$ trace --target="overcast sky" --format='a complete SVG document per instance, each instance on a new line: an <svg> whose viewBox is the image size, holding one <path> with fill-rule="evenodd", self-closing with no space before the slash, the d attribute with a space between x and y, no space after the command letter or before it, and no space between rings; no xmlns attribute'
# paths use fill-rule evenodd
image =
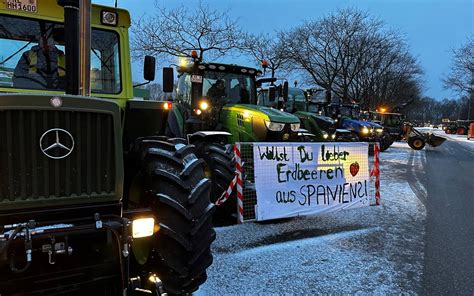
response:
<svg viewBox="0 0 474 296"><path fill-rule="evenodd" d="M425 72L424 79L424 94L438 99L454 97L451 92L442 88L441 77L448 72L451 60L450 50L460 46L467 40L468 36L474 35L474 0L438 0L434 1L424 0L351 0L347 1L335 0L202 0L209 6L218 10L228 10L231 17L237 18L243 29L250 32L272 32L289 28L299 24L304 20L315 19L328 14L339 8L353 7L368 11L371 15L382 19L388 27L399 31L404 34L413 55L417 57ZM130 10L132 20L146 14L154 13L155 0L118 0L119 6ZM198 0L158 0L159 4L169 8L185 4L192 8L197 6ZM141 71L141 63L134 63L134 80L140 80L142 76ZM113 6L115 0L93 0L93 3L100 3ZM252 66L249 62L240 58L233 63L242 63ZM158 60L158 69L163 66Z"/></svg>

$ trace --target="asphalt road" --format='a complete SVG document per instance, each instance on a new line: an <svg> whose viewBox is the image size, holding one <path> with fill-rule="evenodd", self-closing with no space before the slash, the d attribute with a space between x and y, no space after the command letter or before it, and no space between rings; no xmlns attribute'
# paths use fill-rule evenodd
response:
<svg viewBox="0 0 474 296"><path fill-rule="evenodd" d="M416 194L425 205L427 211L424 258L424 265L422 281L422 295L474 295L474 150L470 150L458 142L448 140L441 146L434 148L428 147L425 152L426 156L422 161L423 169L413 171L416 180L411 180L412 184L419 181L427 191ZM413 156L418 152L412 152ZM407 174L409 178L414 176Z"/></svg>

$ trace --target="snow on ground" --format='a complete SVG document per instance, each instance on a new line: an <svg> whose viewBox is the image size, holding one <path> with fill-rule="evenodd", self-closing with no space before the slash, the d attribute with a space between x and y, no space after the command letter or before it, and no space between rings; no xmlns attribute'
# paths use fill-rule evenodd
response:
<svg viewBox="0 0 474 296"><path fill-rule="evenodd" d="M417 127L416 129L424 133L432 133L438 136L440 136L449 139L447 140L455 141L460 144L464 147L474 151L474 138L470 140L467 139L467 135L446 134L443 129L436 129L428 127Z"/></svg>
<svg viewBox="0 0 474 296"><path fill-rule="evenodd" d="M467 135L462 135L446 134L443 130L435 129L432 131L435 135L444 137L449 139L450 140L455 141L463 145L463 146L472 150L474 150L474 138L470 140L467 139Z"/></svg>
<svg viewBox="0 0 474 296"><path fill-rule="evenodd" d="M413 151L405 143L396 143L381 155L381 187L382 205L343 211L312 217L302 217L262 223L253 223L217 228L217 238L213 245L214 262L208 270L208 280L195 295L274 294L402 294L416 294L420 291L424 245L423 241L424 231L425 208L413 192L405 177L409 168L408 163L416 165L416 159L422 159L425 151Z"/></svg>

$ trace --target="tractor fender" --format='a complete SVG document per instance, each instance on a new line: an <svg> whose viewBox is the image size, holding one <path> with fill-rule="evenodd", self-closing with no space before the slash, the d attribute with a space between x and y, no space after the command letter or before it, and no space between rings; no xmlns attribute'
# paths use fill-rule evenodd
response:
<svg viewBox="0 0 474 296"><path fill-rule="evenodd" d="M188 135L188 141L191 145L194 141L206 139L206 140L216 138L225 138L232 135L231 133L223 131L201 131Z"/></svg>

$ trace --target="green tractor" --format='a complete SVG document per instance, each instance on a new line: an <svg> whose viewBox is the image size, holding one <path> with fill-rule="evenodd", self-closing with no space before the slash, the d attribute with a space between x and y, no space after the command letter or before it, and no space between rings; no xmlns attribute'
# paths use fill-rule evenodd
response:
<svg viewBox="0 0 474 296"><path fill-rule="evenodd" d="M194 51L194 62L187 66L178 67L178 81L175 101L167 122L167 135L171 137L187 137L190 143L197 147L198 156L205 161L208 175L212 179L211 200L216 201L228 187L235 175L235 167L232 143L239 142L270 142L293 141L297 140L300 127L300 123L297 117L274 108L257 105L257 88L256 77L262 73L254 68L214 63L204 63L198 60ZM217 211L217 219L227 219L237 212L236 199L233 195L230 200L219 207ZM164 84L173 84L173 68L164 68Z"/></svg>
<svg viewBox="0 0 474 296"><path fill-rule="evenodd" d="M135 100L131 75L128 31L131 21L127 10L95 5L86 0L0 1L0 150L0 295L155 295L164 293L182 294L194 292L206 279L206 270L212 261L210 246L215 237L211 217L215 207L210 202L210 180L205 177L203 162L195 154L197 149L182 139L164 137L166 121L172 103ZM144 78L150 81L154 79L155 61L153 57L145 57Z"/></svg>
<svg viewBox="0 0 474 296"><path fill-rule="evenodd" d="M358 138L353 135L349 129L339 128L336 120L326 115L327 113L325 109L326 103L313 100L314 90L304 90L296 87L289 89L289 98L286 107L286 111L293 113L299 118L304 129L315 135L318 141L328 141L349 142L358 141Z"/></svg>

